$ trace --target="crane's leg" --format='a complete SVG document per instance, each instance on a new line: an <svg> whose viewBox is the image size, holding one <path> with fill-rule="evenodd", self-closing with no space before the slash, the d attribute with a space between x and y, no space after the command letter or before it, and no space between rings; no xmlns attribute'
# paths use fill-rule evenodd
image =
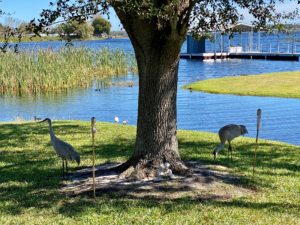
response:
<svg viewBox="0 0 300 225"><path fill-rule="evenodd" d="M231 143L229 141L229 145L228 150L230 151L231 159L231 163L233 161L232 158L232 150Z"/></svg>
<svg viewBox="0 0 300 225"><path fill-rule="evenodd" d="M227 152L227 158L229 158L230 148L230 144L229 144Z"/></svg>
<svg viewBox="0 0 300 225"><path fill-rule="evenodd" d="M214 152L212 153L214 157L214 160L216 160L216 155L217 155L216 151L212 151Z"/></svg>
<svg viewBox="0 0 300 225"><path fill-rule="evenodd" d="M64 164L64 160L62 158L62 176L64 181L65 175L64 177L64 172L65 168L64 170L65 165Z"/></svg>
<svg viewBox="0 0 300 225"><path fill-rule="evenodd" d="M65 160L66 166L66 174L68 178L68 164L67 160Z"/></svg>

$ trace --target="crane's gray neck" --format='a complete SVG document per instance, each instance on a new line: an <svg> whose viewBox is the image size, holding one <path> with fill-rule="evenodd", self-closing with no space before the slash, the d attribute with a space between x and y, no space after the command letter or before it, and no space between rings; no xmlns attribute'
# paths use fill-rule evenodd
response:
<svg viewBox="0 0 300 225"><path fill-rule="evenodd" d="M52 126L51 122L49 121L48 123L49 127L49 131L51 140L52 140L56 137L55 136Z"/></svg>

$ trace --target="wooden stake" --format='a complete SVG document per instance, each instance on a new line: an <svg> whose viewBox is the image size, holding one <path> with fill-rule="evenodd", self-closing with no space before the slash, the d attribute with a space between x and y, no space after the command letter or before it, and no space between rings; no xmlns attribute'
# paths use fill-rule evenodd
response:
<svg viewBox="0 0 300 225"><path fill-rule="evenodd" d="M94 142L95 142L96 126L96 119L97 118L93 117L91 119L91 125L92 139L93 155L93 171L92 169L93 173L93 195L95 199L96 196L96 192L95 175L95 147Z"/></svg>
<svg viewBox="0 0 300 225"><path fill-rule="evenodd" d="M263 110L259 109L257 111L257 127L256 138L256 142L254 156L253 171L253 176L255 172L256 162L256 154L258 146L259 128L260 130L261 115L262 111Z"/></svg>

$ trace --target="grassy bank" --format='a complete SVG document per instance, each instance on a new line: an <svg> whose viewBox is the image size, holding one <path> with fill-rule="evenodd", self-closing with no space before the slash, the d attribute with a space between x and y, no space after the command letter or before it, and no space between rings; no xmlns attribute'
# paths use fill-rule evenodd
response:
<svg viewBox="0 0 300 225"><path fill-rule="evenodd" d="M300 71L295 71L291 72L279 72L266 74L232 77L226 77L222 78L205 80L184 86L185 89L191 88L196 91L203 91L211 93L224 94L246 95L255 96L269 96L291 98L300 98Z"/></svg>
<svg viewBox="0 0 300 225"><path fill-rule="evenodd" d="M37 42L54 41L64 41L64 39L62 37L58 36L52 36L48 35L50 36L40 36L42 37L36 36L23 36L22 38L22 42ZM103 38L94 36L90 36L90 37L83 39L75 39L74 37L74 41L78 41L95 40L102 40L106 38ZM19 39L15 37L11 37L9 41L9 43L14 44L19 42ZM115 35L111 38L128 38L128 36L124 36L118 35L120 36ZM4 41L6 40L2 37L0 37L0 43L6 42Z"/></svg>
<svg viewBox="0 0 300 225"><path fill-rule="evenodd" d="M131 67L135 67L133 56L125 54L123 51L117 50L113 51L106 49L102 49L99 51L95 51L82 48L71 48L69 49L63 49L59 51L45 50L41 50L37 52L22 52L18 54L11 52L4 54L0 54L0 94L13 93L21 94L28 93L35 93L64 90L76 87L86 87L90 86L93 80L98 79L102 80L110 76L127 74Z"/></svg>
<svg viewBox="0 0 300 225"><path fill-rule="evenodd" d="M276 142L261 142L258 151L258 160L257 177L252 179L252 159L254 147L254 139L240 138L234 141L234 158L232 164L225 156L224 150L216 163L229 167L232 173L238 174L244 177L245 185L257 190L255 194L245 197L226 200L198 198L180 198L176 200L167 200L151 198L132 198L124 196L110 195L103 194L94 200L87 197L65 197L59 192L61 169L61 162L57 157L49 143L48 129L46 124L30 123L19 124L9 123L0 123L0 224L146 224L300 224L300 148ZM103 123L97 125L96 150L97 164L109 161L122 161L129 157L134 146L135 127ZM179 145L182 157L186 160L198 160L205 163L214 163L211 154L212 149L218 144L217 134L187 131L178 131ZM71 143L82 156L82 166L91 165L91 149L90 122L68 121L54 121L53 123L57 136ZM69 163L71 167L75 168L74 163Z"/></svg>
<svg viewBox="0 0 300 225"><path fill-rule="evenodd" d="M62 39L59 37L49 36L37 37L39 36L33 37L29 36L25 36L23 37L22 38L22 42L35 42L52 41L59 41ZM18 43L19 41L19 39L15 37L11 37L9 40L9 43L14 44L14 43ZM0 43L6 42L4 41L6 40L2 37L0 37Z"/></svg>

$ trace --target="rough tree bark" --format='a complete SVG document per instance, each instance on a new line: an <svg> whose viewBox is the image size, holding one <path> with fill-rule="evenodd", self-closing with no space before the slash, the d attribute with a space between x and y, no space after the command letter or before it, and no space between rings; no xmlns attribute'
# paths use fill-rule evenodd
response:
<svg viewBox="0 0 300 225"><path fill-rule="evenodd" d="M171 169L177 173L185 173L188 169L181 160L178 150L178 143L176 135L177 129L177 108L176 104L179 56L182 44L186 36L186 31L187 21L178 21L177 15L167 23L165 23L162 29L158 28L157 21L151 21L137 18L135 15L126 14L115 8L119 18L128 34L133 45L137 61L139 76L139 88L138 111L137 132L135 149L131 158L124 164L119 169L124 170L131 166L135 167L138 177L144 177L152 174L159 165L164 162L170 163Z"/></svg>

